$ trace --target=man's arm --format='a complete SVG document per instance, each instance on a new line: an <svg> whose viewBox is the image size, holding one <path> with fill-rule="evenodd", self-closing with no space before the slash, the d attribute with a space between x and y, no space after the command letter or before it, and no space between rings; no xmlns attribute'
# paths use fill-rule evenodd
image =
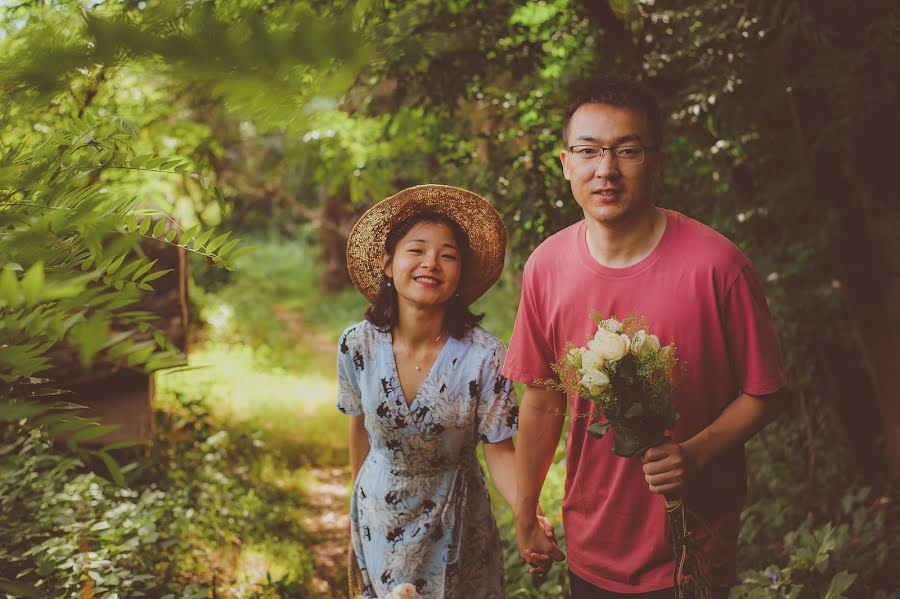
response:
<svg viewBox="0 0 900 599"><path fill-rule="evenodd" d="M562 561L566 557L547 537L540 527L535 516L541 489L560 438L565 416L566 398L562 393L528 385L522 396L516 452L516 479L517 489L514 508L517 538L520 552L523 558L534 566L530 557L532 553L549 556L556 561Z"/></svg>
<svg viewBox="0 0 900 599"><path fill-rule="evenodd" d="M642 456L645 479L652 492L676 495L683 490L685 483L723 452L743 444L775 418L783 406L788 392L785 388L778 392L763 396L755 396L744 393L732 402L711 424L683 443L666 443L647 450Z"/></svg>

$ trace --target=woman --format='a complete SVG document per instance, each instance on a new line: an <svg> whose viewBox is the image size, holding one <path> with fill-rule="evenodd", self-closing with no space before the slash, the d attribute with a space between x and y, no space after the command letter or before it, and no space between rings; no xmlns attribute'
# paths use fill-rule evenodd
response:
<svg viewBox="0 0 900 599"><path fill-rule="evenodd" d="M501 342L476 325L483 317L473 315L467 307L496 281L503 267L506 231L498 214L485 200L470 192L449 186L427 185L406 189L371 208L356 224L348 242L348 267L354 284L371 302L364 321L345 330L338 351L339 409L350 416L350 458L354 485L351 507L352 547L356 562L360 588L351 588L351 596L383 597L400 584L411 583L423 598L491 598L504 596L502 552L483 473L474 453L479 440L484 442L485 459L498 490L511 505L515 498L515 454L511 438L517 426L517 407L513 385L499 373L506 352ZM543 518L542 524L552 537L552 526Z"/></svg>

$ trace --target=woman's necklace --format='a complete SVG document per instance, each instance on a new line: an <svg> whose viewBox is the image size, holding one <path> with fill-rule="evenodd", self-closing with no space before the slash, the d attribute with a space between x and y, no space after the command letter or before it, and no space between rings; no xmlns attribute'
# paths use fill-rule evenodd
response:
<svg viewBox="0 0 900 599"><path fill-rule="evenodd" d="M431 345L433 346L437 344L443 336L445 332L445 331L442 330L439 335L435 338ZM416 371L419 372L421 371L421 366L417 362L414 366Z"/></svg>

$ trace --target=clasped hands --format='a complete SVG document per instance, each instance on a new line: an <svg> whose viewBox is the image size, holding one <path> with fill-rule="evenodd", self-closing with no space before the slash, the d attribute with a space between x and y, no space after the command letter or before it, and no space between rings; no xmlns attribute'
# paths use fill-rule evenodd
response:
<svg viewBox="0 0 900 599"><path fill-rule="evenodd" d="M563 561L566 557L557 545L553 525L550 520L540 513L531 518L524 518L516 517L516 536L521 557L530 566L529 570L536 584L541 584L545 579L554 561Z"/></svg>
<svg viewBox="0 0 900 599"><path fill-rule="evenodd" d="M645 480L650 491L657 494L678 495L683 491L685 480L691 476L697 468L692 459L679 443L668 442L646 450L641 456ZM529 571L539 585L546 577L554 561L562 561L567 558L557 545L552 523L539 513L532 518L516 516L516 533L519 550L523 560L529 564Z"/></svg>

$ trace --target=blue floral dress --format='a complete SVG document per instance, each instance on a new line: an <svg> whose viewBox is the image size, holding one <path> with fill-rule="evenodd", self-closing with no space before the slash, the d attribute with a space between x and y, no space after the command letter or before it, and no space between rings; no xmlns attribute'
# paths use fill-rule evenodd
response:
<svg viewBox="0 0 900 599"><path fill-rule="evenodd" d="M400 386L390 333L381 333L367 320L347 329L341 337L338 354L338 409L349 415L364 415L371 448L360 470L351 497L352 544L362 576L366 597L381 597L403 582L414 584L422 598L490 599L504 597L503 562L501 548L484 476L474 452L478 441L497 442L510 438L517 429L518 412L513 384L500 374L506 350L500 341L480 328L473 328L463 339L448 338L412 402L408 406Z"/></svg>

